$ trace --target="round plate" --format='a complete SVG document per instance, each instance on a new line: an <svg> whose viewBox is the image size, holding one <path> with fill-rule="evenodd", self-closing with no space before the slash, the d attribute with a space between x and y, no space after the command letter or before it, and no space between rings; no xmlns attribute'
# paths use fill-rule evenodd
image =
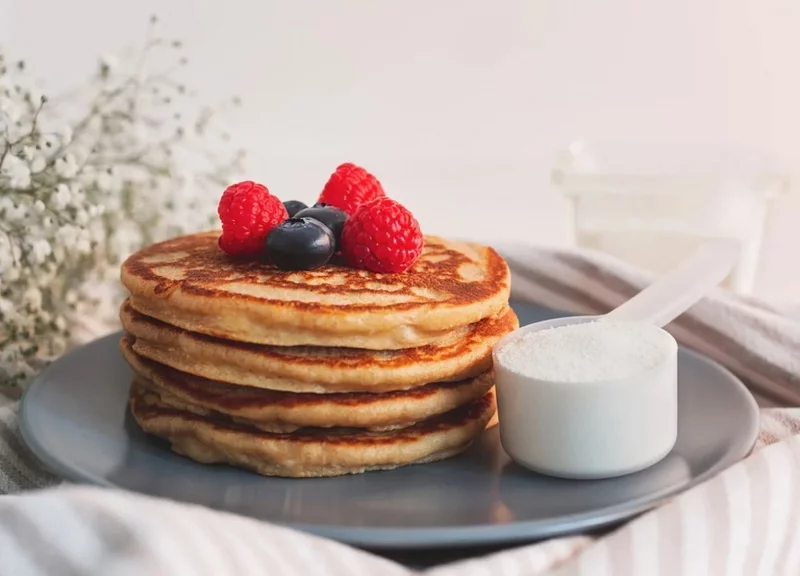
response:
<svg viewBox="0 0 800 576"><path fill-rule="evenodd" d="M363 547L392 549L498 544L551 537L609 525L645 511L670 496L708 478L747 455L754 445L758 430L758 406L741 382L726 370L697 354L682 350L679 357L679 437L673 452L651 469L620 478L590 481L556 479L534 474L513 463L501 448L497 426L485 432L472 448L460 456L439 463L411 466L390 471L323 479L293 479L267 478L226 466L202 465L172 453L164 442L146 436L133 423L125 407L131 372L116 348L120 334L113 334L88 344L54 363L29 387L22 404L20 421L24 440L47 467L69 479L130 490L251 516ZM522 325L565 314L513 302Z"/></svg>

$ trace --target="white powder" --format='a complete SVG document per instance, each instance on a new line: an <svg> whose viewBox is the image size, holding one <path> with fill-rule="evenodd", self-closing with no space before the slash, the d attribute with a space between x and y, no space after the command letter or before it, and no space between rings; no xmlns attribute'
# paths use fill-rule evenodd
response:
<svg viewBox="0 0 800 576"><path fill-rule="evenodd" d="M674 340L665 332L656 326L630 322L594 321L589 323L573 324L526 333L503 346L498 352L498 358L507 369L527 377L562 382L597 382L629 377L637 373L651 369L662 363L675 349Z"/></svg>

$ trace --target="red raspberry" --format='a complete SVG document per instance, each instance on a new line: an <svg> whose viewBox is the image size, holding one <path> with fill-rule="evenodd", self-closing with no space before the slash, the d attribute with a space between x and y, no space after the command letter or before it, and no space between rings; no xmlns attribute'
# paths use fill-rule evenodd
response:
<svg viewBox="0 0 800 576"><path fill-rule="evenodd" d="M410 211L394 200L385 197L376 199L362 205L345 223L341 237L342 253L345 259L351 266L376 272L388 273L403 272L413 265L421 255L424 243L419 224Z"/></svg>
<svg viewBox="0 0 800 576"><path fill-rule="evenodd" d="M385 197L385 193L379 181L371 174L364 169L351 163L345 163L340 165L330 177L318 199L318 203L323 203L338 208L352 216L361 204L379 197Z"/></svg>
<svg viewBox="0 0 800 576"><path fill-rule="evenodd" d="M223 193L218 206L218 214L222 222L222 234L218 241L220 248L229 255L247 258L255 257L263 252L265 239L270 230L288 218L287 210L281 201L270 193L265 186L251 181L245 181L229 186Z"/></svg>

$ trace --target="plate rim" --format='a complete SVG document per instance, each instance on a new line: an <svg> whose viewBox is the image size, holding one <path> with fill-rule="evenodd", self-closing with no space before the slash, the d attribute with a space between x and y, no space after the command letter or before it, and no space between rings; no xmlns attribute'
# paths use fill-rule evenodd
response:
<svg viewBox="0 0 800 576"><path fill-rule="evenodd" d="M453 548L481 545L511 544L546 539L613 526L657 507L670 498L703 483L749 455L757 442L760 425L760 409L753 395L740 378L718 362L699 352L681 347L680 352L716 371L738 389L749 409L746 450L728 451L705 471L684 484L656 493L590 513L580 512L560 517L556 520L527 520L511 522L507 524L486 524L470 526L446 526L413 528L391 527L346 527L330 525L292 523L247 516L254 519L347 544L377 550L395 550ZM85 343L55 361L42 371L27 388L20 400L18 424L23 441L36 458L49 470L64 480L135 493L152 498L168 499L160 495L134 491L70 464L63 459L49 453L38 441L30 423L30 407L62 362L89 346L98 345L104 340L118 339L123 331L119 330ZM571 315L565 312L531 303L521 303L548 313ZM242 514L206 504L199 505L229 513Z"/></svg>

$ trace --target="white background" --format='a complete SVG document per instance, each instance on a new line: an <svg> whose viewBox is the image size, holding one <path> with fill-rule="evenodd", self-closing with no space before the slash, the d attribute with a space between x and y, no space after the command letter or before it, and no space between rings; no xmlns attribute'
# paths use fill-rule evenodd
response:
<svg viewBox="0 0 800 576"><path fill-rule="evenodd" d="M0 42L12 57L24 57L46 86L58 89L75 83L94 70L98 55L141 43L149 14L158 12L165 32L187 43L192 84L211 102L240 93L245 107L233 135L249 152L248 177L262 181L283 198L313 199L333 168L342 161L354 161L376 173L388 191L414 211L426 232L553 244L571 241L566 205L547 183L555 152L574 137L635 139L643 144L679 139L698 146L745 146L773 152L792 171L800 167L800 3L795 0L673 0L669 2L625 0L347 0L225 0L0 0ZM780 201L769 224L756 293L772 298L797 301L800 279L796 264L800 231L800 200L790 197Z"/></svg>

